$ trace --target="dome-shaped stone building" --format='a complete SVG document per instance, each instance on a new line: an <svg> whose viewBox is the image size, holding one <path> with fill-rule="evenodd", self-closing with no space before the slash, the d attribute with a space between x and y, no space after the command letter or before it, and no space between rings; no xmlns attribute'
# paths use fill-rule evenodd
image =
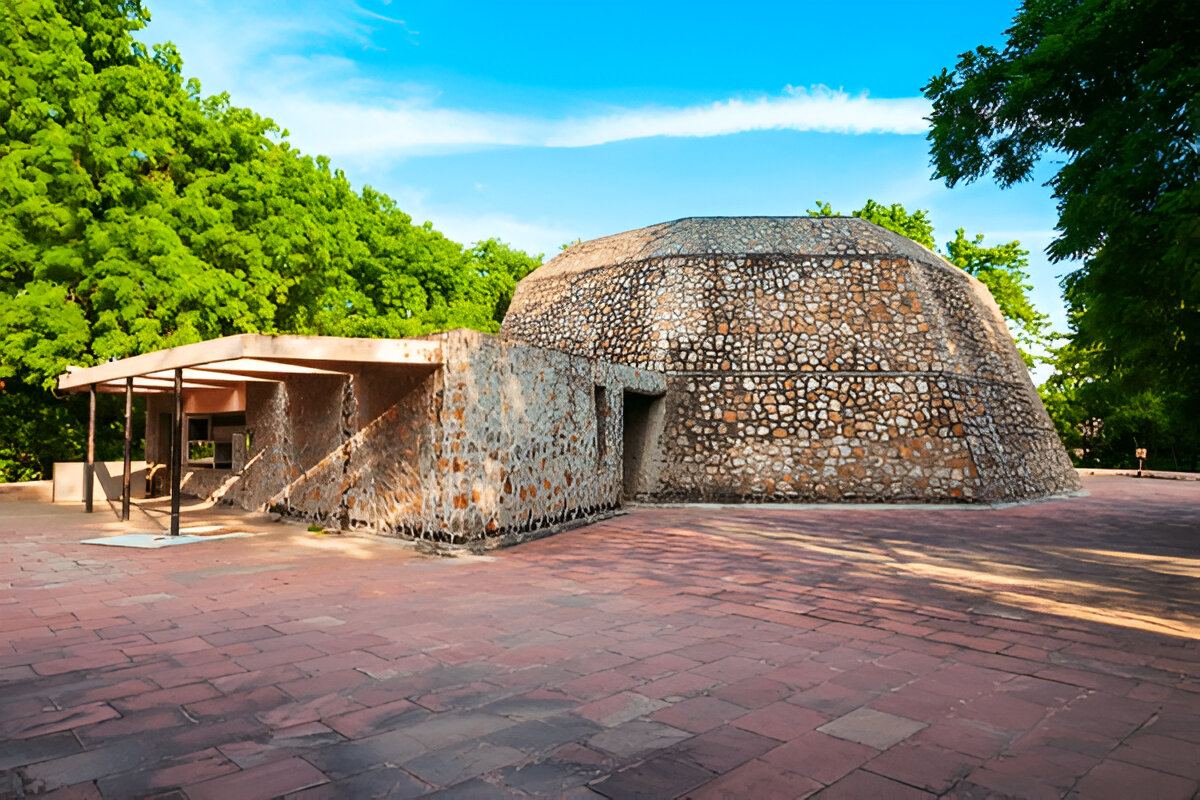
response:
<svg viewBox="0 0 1200 800"><path fill-rule="evenodd" d="M520 282L503 326L507 336L527 343L666 374L666 393L658 398L625 393L624 419L626 496L657 500L998 502L1034 498L1077 490L1081 487L990 292L980 282L920 245L858 218L687 218L575 245Z"/></svg>

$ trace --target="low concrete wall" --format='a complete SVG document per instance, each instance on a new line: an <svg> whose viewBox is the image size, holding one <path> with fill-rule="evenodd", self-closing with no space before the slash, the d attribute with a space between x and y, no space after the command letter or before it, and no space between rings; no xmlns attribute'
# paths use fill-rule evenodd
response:
<svg viewBox="0 0 1200 800"><path fill-rule="evenodd" d="M1115 476L1138 477L1173 480L1183 480L1200 481L1200 473L1150 470L1144 470L1139 474L1138 470L1128 469L1077 468L1077 472L1083 476Z"/></svg>
<svg viewBox="0 0 1200 800"><path fill-rule="evenodd" d="M85 462L55 462L53 474L53 502L82 502L84 498L84 482ZM122 493L122 481L123 461L111 461L109 462L96 462L93 489L94 500L120 500ZM139 460L131 462L131 497L142 498L146 496L147 463Z"/></svg>
<svg viewBox="0 0 1200 800"><path fill-rule="evenodd" d="M0 502L51 502L53 498L53 481L46 480L9 483L0 483Z"/></svg>

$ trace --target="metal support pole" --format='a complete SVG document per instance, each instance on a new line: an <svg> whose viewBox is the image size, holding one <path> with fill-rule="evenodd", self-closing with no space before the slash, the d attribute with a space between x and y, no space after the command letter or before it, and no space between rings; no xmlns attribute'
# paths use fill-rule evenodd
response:
<svg viewBox="0 0 1200 800"><path fill-rule="evenodd" d="M125 385L125 413L123 477L122 492L122 508L121 517L122 521L127 521L130 517L131 491L131 454L133 378L128 376Z"/></svg>
<svg viewBox="0 0 1200 800"><path fill-rule="evenodd" d="M85 512L93 513L93 489L95 470L95 455L96 413L96 387L93 383L89 388L89 416L86 451L86 459L84 479L84 496Z"/></svg>
<svg viewBox="0 0 1200 800"><path fill-rule="evenodd" d="M182 369L175 369L174 374L174 411L172 431L171 497L171 514L170 535L179 536L181 480L182 465L184 459L182 450L183 446L183 410L182 387Z"/></svg>

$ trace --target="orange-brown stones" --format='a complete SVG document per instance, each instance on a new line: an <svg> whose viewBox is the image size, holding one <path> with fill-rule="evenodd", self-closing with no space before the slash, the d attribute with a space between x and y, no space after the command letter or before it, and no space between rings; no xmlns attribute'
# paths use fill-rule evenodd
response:
<svg viewBox="0 0 1200 800"><path fill-rule="evenodd" d="M668 397L657 496L666 499L765 499L996 500L1038 496L1076 489L1077 481L992 300L978 282L921 247L858 219L723 218L683 220L574 246L520 283L504 326L506 334L539 345L667 373ZM602 342L587 332L604 330Z"/></svg>

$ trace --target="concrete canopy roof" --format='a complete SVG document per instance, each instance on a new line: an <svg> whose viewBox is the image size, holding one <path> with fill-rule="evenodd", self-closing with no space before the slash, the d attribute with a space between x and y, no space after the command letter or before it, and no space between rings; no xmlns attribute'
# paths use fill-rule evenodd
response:
<svg viewBox="0 0 1200 800"><path fill-rule="evenodd" d="M242 334L150 352L86 368L72 367L58 377L58 389L69 391L82 391L95 384L99 391L122 391L127 378L133 378L135 392L145 393L173 391L174 370L183 369L184 389L220 389L247 382L280 381L289 375L306 374L345 374L355 371L365 364L432 367L441 364L441 346L439 341L350 338L286 335Z"/></svg>

